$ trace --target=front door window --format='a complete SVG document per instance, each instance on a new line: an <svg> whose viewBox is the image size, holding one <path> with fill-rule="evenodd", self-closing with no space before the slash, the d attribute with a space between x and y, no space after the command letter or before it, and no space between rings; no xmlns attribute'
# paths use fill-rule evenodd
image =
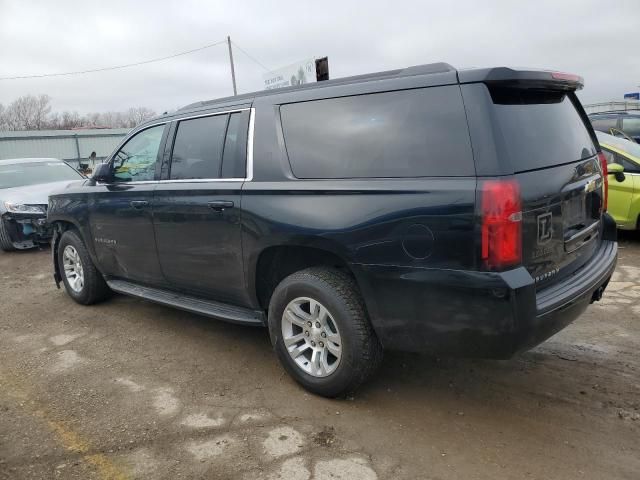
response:
<svg viewBox="0 0 640 480"><path fill-rule="evenodd" d="M159 125L142 131L127 141L127 142L116 154L113 158L113 177L115 182L148 181L155 179L156 165L160 146L165 125Z"/></svg>

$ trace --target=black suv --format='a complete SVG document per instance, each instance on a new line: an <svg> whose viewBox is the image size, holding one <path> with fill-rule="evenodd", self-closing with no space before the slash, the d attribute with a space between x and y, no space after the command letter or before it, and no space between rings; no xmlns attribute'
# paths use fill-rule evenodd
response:
<svg viewBox="0 0 640 480"><path fill-rule="evenodd" d="M503 359L541 342L571 322L602 295L618 258L614 221L606 214L607 164L574 90L582 85L580 77L567 74L494 68L459 71L446 64L433 64L192 104L137 127L87 182L50 196L47 220L56 227L52 250L56 283L63 282L69 295L80 304L91 304L119 292L236 323L266 326L283 367L305 388L325 396L343 395L361 384L380 364L383 348Z"/></svg>

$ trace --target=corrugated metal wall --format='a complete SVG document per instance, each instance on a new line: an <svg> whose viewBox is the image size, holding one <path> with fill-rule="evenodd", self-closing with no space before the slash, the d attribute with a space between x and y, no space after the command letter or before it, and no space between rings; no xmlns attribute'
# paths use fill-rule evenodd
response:
<svg viewBox="0 0 640 480"><path fill-rule="evenodd" d="M583 106L587 114L593 113L617 111L640 110L640 101L611 101L609 102L604 102L600 103L583 105Z"/></svg>
<svg viewBox="0 0 640 480"><path fill-rule="evenodd" d="M0 132L0 159L40 157L50 157L64 160L73 164L86 163L92 151L96 151L96 156L100 160L112 153L112 152L128 132L128 129L96 129L94 130L68 130Z"/></svg>

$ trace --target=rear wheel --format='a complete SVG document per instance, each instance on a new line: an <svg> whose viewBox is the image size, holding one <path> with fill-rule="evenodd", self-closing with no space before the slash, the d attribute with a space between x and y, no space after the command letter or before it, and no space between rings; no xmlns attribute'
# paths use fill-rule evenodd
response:
<svg viewBox="0 0 640 480"><path fill-rule="evenodd" d="M269 308L269 327L271 339L280 360L287 372L300 384L314 393L329 397L341 396L353 392L375 372L382 359L382 348L369 322L361 296L353 279L347 274L338 270L324 267L313 267L293 274L283 280L274 291Z"/></svg>
<svg viewBox="0 0 640 480"><path fill-rule="evenodd" d="M96 303L108 297L111 292L102 276L93 263L83 242L77 233L71 229L63 233L58 244L57 256L59 269L67 293L78 303L85 305Z"/></svg>
<svg viewBox="0 0 640 480"><path fill-rule="evenodd" d="M6 228L4 221L0 218L0 249L6 252L12 251L16 250L11 239L8 231Z"/></svg>

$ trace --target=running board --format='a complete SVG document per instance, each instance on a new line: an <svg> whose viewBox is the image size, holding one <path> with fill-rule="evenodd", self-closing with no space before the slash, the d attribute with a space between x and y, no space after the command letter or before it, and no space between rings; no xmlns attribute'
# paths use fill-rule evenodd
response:
<svg viewBox="0 0 640 480"><path fill-rule="evenodd" d="M119 280L107 280L107 284L113 291L124 294L145 299L153 302L172 307L193 313L199 314L235 323L262 326L264 325L264 317L262 312L214 301L201 299L164 290L142 286L127 281Z"/></svg>

